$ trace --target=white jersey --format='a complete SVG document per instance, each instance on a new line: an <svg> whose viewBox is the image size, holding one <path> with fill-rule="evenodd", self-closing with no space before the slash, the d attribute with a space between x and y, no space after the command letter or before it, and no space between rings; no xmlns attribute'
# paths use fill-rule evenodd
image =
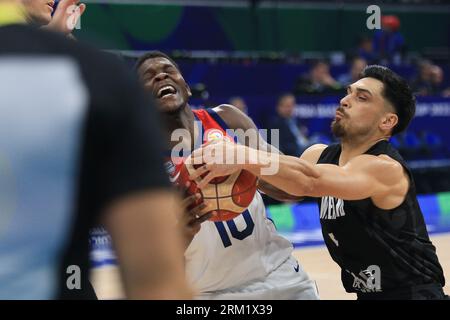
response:
<svg viewBox="0 0 450 320"><path fill-rule="evenodd" d="M278 234L272 221L267 218L264 204L261 196L257 191L255 196L247 210L234 219L226 222L215 222L207 221L202 223L200 232L195 236L185 253L187 275L193 286L202 293L213 292L246 285L264 279L290 257L293 250L292 244L287 240Z"/></svg>

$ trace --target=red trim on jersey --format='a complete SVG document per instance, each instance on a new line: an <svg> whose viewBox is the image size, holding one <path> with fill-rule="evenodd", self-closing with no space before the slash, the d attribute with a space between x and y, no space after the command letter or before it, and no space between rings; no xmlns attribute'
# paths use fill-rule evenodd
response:
<svg viewBox="0 0 450 320"><path fill-rule="evenodd" d="M192 110L194 114L198 120L202 123L202 132L203 136L202 143L215 139L223 139L223 137L228 137L232 141L233 141L232 137L228 136L225 129L220 126L218 122L214 120L214 119L206 110L202 109ZM166 168L168 172L170 177L173 178L179 173L182 163L185 159L181 158L175 158L179 161L178 164L173 164L172 160L169 156L166 160ZM172 169L169 168L172 167Z"/></svg>
<svg viewBox="0 0 450 320"><path fill-rule="evenodd" d="M203 109L198 109L200 110L193 110L193 112L198 119L202 122L204 132L203 133L203 144L211 139L214 139L214 131L217 130L221 132L223 137L224 136L230 137L226 134L226 130L219 125L214 119L207 111Z"/></svg>

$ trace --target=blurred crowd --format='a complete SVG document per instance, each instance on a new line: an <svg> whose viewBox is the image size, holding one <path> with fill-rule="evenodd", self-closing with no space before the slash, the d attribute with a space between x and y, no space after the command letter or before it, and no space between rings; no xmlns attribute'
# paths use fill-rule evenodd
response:
<svg viewBox="0 0 450 320"><path fill-rule="evenodd" d="M309 134L307 126L294 113L298 100L303 96L315 95L320 96L334 95L339 96L343 95L346 87L352 83L358 80L360 74L367 65L374 64L398 65L403 63L407 46L404 38L400 32L400 19L390 14L381 18L382 28L373 33L372 37L364 36L359 39L358 44L349 55L349 67L346 72L333 75L330 69L331 65L329 61L322 59L316 60L311 63L308 71L299 75L292 88L292 92L281 94L275 106L276 115L268 122L269 129L278 129L280 133L280 149L283 153L295 156L299 155L309 146L316 143L329 143L334 139L327 133L319 133ZM425 159L450 158L450 153L440 135L428 131L414 132L409 131L392 139L392 143L397 147L406 159ZM441 66L428 59L421 59L416 62L415 74L409 78L411 87L417 96L450 97L450 82L446 77ZM229 101L246 113L247 107L242 97L235 97Z"/></svg>
<svg viewBox="0 0 450 320"><path fill-rule="evenodd" d="M315 61L311 66L309 72L300 76L294 85L293 92L298 95L308 95L312 94L319 95L323 95L340 93L347 86L358 79L359 74L369 63L363 56L357 56L352 59L348 72L341 74L334 78L330 71L330 64L324 60ZM431 96L450 97L450 88L449 79L446 79L442 67L427 59L418 60L417 67L417 73L410 79L410 85L417 96Z"/></svg>
<svg viewBox="0 0 450 320"><path fill-rule="evenodd" d="M342 96L347 86L358 80L359 75L368 64L367 60L362 57L358 56L353 59L347 72L334 77L330 72L330 64L324 60L318 60L311 65L309 72L299 76L291 92L280 95L274 108L276 114L267 123L269 129L278 129L280 133L280 149L283 153L295 156L299 155L309 146L316 143L329 143L334 139L327 133L316 133L310 135L306 124L295 115L296 104L301 103L302 96L312 95L323 96L331 95ZM393 142L406 159L423 159L450 158L449 150L447 150L445 142L438 134L427 131L408 132L393 138ZM431 61L424 59L419 62L416 74L410 80L410 84L417 96L431 96L450 97L450 87L444 85L444 74L442 68ZM234 97L228 102L246 113L248 109L243 97Z"/></svg>

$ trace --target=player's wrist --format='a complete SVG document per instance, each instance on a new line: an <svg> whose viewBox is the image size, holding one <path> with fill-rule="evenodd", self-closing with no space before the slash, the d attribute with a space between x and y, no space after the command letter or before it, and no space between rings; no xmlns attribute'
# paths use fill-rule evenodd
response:
<svg viewBox="0 0 450 320"><path fill-rule="evenodd" d="M260 176L262 169L270 167L271 163L271 159L270 154L264 151L254 149L246 147L246 160L245 165L241 168L250 172L256 176Z"/></svg>

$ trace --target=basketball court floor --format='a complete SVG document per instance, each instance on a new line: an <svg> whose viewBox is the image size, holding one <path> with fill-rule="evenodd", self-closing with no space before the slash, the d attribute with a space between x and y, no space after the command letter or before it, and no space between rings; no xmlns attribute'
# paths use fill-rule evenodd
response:
<svg viewBox="0 0 450 320"><path fill-rule="evenodd" d="M340 276L340 269L336 263L332 260L325 246L319 246L315 247L307 247L295 250L294 254L304 268L316 282L319 290L320 298L326 300L356 300L356 294L346 293L341 283ZM430 237L437 250L437 254L444 270L445 276L447 282L444 291L450 295L450 233L444 234L435 234Z"/></svg>
<svg viewBox="0 0 450 320"><path fill-rule="evenodd" d="M346 293L342 286L340 279L340 270L330 257L326 247L322 246L318 246L299 248L294 251L295 256L309 274L317 283L321 299L328 300L355 300L357 295ZM122 299L123 295L117 268L112 265L92 270L92 282L97 294L100 299ZM435 234L430 237L437 249L437 253L445 273L447 284L443 291L450 295L450 233Z"/></svg>

